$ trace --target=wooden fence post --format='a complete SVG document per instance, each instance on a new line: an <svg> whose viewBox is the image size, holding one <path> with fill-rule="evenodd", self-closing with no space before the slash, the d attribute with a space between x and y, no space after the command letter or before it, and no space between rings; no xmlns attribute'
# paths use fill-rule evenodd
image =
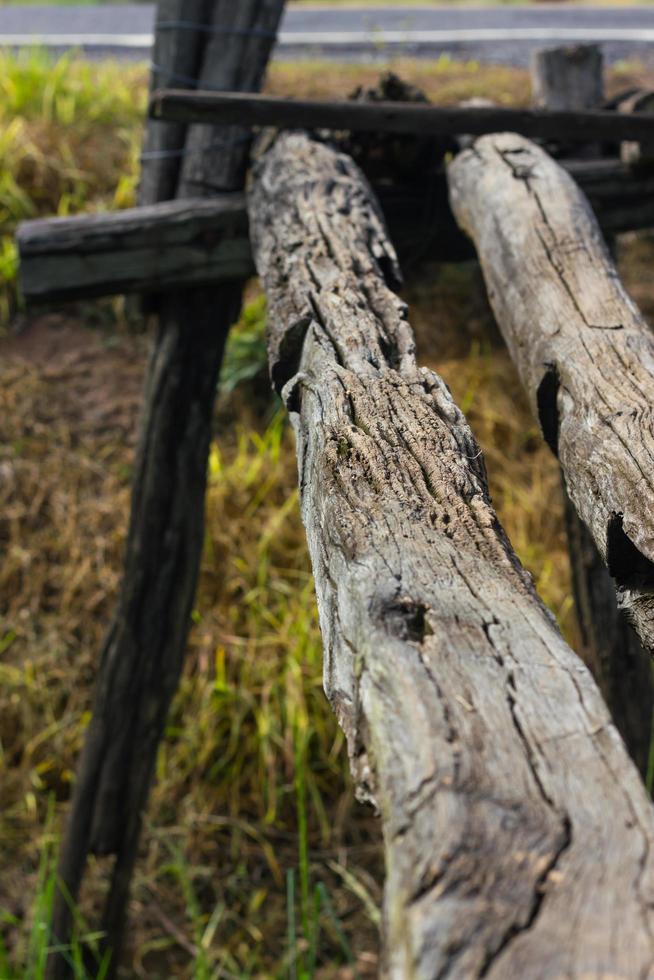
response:
<svg viewBox="0 0 654 980"><path fill-rule="evenodd" d="M157 749L182 666L203 541L206 469L216 384L227 332L240 308L242 283L166 292L158 298L159 324L148 371L145 408L137 457L123 582L118 607L102 653L93 711L79 768L61 854L53 924L53 943L67 943L72 929L71 899L76 902L88 853L116 855L103 921L103 947L112 950L111 976L115 974L126 918L129 887ZM196 42L189 44L188 32L196 31L204 41L200 75L205 80L215 59L228 66L221 82L229 87L254 88L260 85L283 7L283 0L218 0L209 6L208 25L188 26L185 3L163 7L165 15L185 18L179 25L158 17L158 33L165 30L173 72L177 70L177 44L197 50ZM223 184L227 190L241 189L248 146L245 141L234 142L227 134L225 147L211 152L186 140L182 161L194 156L195 173L204 173L194 196L211 195L211 177L224 148ZM52 955L48 975L59 980L70 972L64 955ZM158 194L171 185L167 171L146 184L145 195ZM176 152L166 135L146 142Z"/></svg>
<svg viewBox="0 0 654 980"><path fill-rule="evenodd" d="M351 159L301 134L283 134L255 168L249 206L254 255L269 301L271 373L288 409L296 433L301 501L315 578L324 648L325 688L348 738L351 762L362 795L375 799L382 818L387 869L384 910L385 978L427 980L435 978L631 977L648 975L654 953L654 817L651 804L586 667L565 644L508 543L490 503L481 451L441 378L418 366L405 306L388 287L399 278L395 254L369 186Z"/></svg>
<svg viewBox="0 0 654 980"><path fill-rule="evenodd" d="M566 526L576 610L580 629L581 654L591 670L631 755L642 774L646 773L650 749L654 708L654 688L651 663L639 640L618 608L615 587L589 533L570 501L562 478ZM575 109L592 109L600 107L604 101L603 62L600 48L594 45L547 49L536 53L532 67L532 74L536 103L544 108Z"/></svg>

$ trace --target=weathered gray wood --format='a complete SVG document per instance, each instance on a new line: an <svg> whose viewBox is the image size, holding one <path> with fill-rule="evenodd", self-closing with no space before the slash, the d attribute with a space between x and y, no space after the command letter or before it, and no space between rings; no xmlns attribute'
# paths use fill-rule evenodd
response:
<svg viewBox="0 0 654 980"><path fill-rule="evenodd" d="M386 285L397 278L395 257L370 190L351 160L300 134L284 134L258 165L249 197L255 259L269 300L271 369L296 431L302 508L314 571L325 654L324 685L348 738L352 767L362 795L374 798L382 815L387 866L384 913L385 976L398 980L414 978L646 977L654 959L654 822L651 805L586 667L567 647L513 553L490 503L481 451L442 379L417 365L406 308Z"/></svg>
<svg viewBox="0 0 654 980"><path fill-rule="evenodd" d="M589 140L652 139L654 134L654 112L628 116L608 111L559 111L490 107L445 107L397 102L332 102L288 99L237 92L185 91L166 90L153 93L150 104L150 118L208 124L227 124L240 123L243 127L270 126L285 128L314 128L442 135L483 134L508 129L530 136L563 139L585 142Z"/></svg>
<svg viewBox="0 0 654 980"><path fill-rule="evenodd" d="M192 29L191 25L206 26L212 7L212 0L158 0L151 71L150 92L165 85L177 88L195 88L194 81L198 76L200 59L206 39L206 32ZM142 156L138 198L140 205L151 205L174 197L181 165L186 136L186 125L182 123L161 123L147 125ZM187 25L176 29L175 24Z"/></svg>
<svg viewBox="0 0 654 980"><path fill-rule="evenodd" d="M563 482L562 489L574 596L581 643L580 654L590 668L630 754L644 776L648 766L654 704L654 686L650 659L617 606L615 587L590 535L570 501ZM601 53L596 46L550 49L539 54L534 65L534 87L540 104L547 108L593 108L602 104L604 98ZM590 144L587 148L589 155L598 155L602 147Z"/></svg>
<svg viewBox="0 0 654 980"><path fill-rule="evenodd" d="M588 203L574 182L544 151L517 134L506 133L477 139L471 148L459 154L448 168L451 204L458 222L475 242L495 316L519 371L546 438L560 459L568 492L581 519L585 522L616 583L619 598L647 651L654 652L654 437L652 411L654 400L654 336L621 283Z"/></svg>
<svg viewBox="0 0 654 980"><path fill-rule="evenodd" d="M57 892L53 917L53 944L66 944L72 928L71 900L76 901L88 853L116 855L102 922L102 947L113 951L110 977L116 974L127 913L130 881L137 854L142 817L168 710L182 667L202 548L207 461L217 377L228 330L241 308L242 282L165 292L159 296L159 328L152 352L146 387L146 404L136 462L131 519L126 547L125 572L115 617L103 648L93 709L78 772L58 869L62 887ZM262 77L271 46L269 37L264 45L245 34L234 34L233 5L214 0L210 38L230 37L229 87ZM226 165L218 168L219 152L202 156L205 176L194 196L210 196L212 168L221 169L221 184L226 191L241 191L247 155L246 143L229 148ZM259 27L267 32L272 4L280 18L284 0L239 0L238 11L245 12L255 37ZM61 980L70 972L64 956L56 955L49 960L49 977ZM220 46L212 43L213 56L220 58Z"/></svg>
<svg viewBox="0 0 654 980"><path fill-rule="evenodd" d="M163 202L159 204L116 212L68 218L40 219L21 223L16 237L20 258L20 287L27 302L54 302L117 293L160 291L171 287L246 278L253 270L244 198L240 193L213 198Z"/></svg>
<svg viewBox="0 0 654 980"><path fill-rule="evenodd" d="M552 110L576 110L595 109L602 104L604 95L603 60L601 49L598 45L586 44L542 49L534 52L531 70L534 105Z"/></svg>

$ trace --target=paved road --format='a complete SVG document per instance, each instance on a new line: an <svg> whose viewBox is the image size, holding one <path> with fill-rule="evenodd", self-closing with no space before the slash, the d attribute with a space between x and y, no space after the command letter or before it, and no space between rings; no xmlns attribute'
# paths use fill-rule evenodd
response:
<svg viewBox="0 0 654 980"><path fill-rule="evenodd" d="M284 18L276 51L276 57L321 57L380 60L403 53L433 58L445 52L456 58L526 65L532 49L549 44L595 41L601 43L609 62L624 58L639 58L654 64L654 7L611 8L563 7L554 4L535 7L460 8L423 6L394 8L289 8ZM150 47L155 6L140 3L115 6L81 7L50 6L0 7L0 45L22 46L35 41L57 49L79 47L95 57L109 55L133 58L147 58Z"/></svg>

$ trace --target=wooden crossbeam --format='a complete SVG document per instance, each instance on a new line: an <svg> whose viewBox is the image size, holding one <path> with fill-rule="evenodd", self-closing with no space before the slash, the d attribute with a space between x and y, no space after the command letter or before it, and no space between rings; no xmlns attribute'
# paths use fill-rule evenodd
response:
<svg viewBox="0 0 654 980"><path fill-rule="evenodd" d="M244 198L240 192L207 199L177 200L110 213L28 221L19 226L17 237L20 259L20 283L24 297L30 302L72 300L116 293L155 291L198 283L216 282L247 277L253 273Z"/></svg>
<svg viewBox="0 0 654 980"><path fill-rule="evenodd" d="M111 213L26 221L19 226L17 237L20 259L20 285L27 304L77 300L112 294L141 293L161 288L223 281L251 275L254 271L243 195L239 192L206 199L185 199ZM445 178L437 175L429 192L437 212L425 221L425 190L423 186L383 185L375 187L403 264L409 263L415 254L444 262L472 258L475 252L457 227L448 206ZM654 227L654 175L634 175L628 167L616 160L568 161L562 163L588 196L603 231L610 233Z"/></svg>
<svg viewBox="0 0 654 980"><path fill-rule="evenodd" d="M287 128L350 130L427 135L479 135L509 130L533 138L561 139L584 142L595 140L654 140L654 113L625 115L610 111L574 111L488 107L445 107L399 102L376 102L292 100L249 93L194 91L169 89L154 92L150 102L150 114L153 119L213 124L238 124L244 126L269 126Z"/></svg>

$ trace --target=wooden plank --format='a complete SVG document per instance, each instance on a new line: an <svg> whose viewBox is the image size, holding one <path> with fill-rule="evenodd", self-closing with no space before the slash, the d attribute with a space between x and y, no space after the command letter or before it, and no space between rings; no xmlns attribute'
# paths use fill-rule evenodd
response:
<svg viewBox="0 0 654 980"><path fill-rule="evenodd" d="M628 116L608 111L564 111L491 107L440 107L401 102L336 102L287 99L234 92L181 91L170 90L154 92L150 104L151 118L210 124L238 124L242 126L270 126L284 128L351 130L442 135L475 135L504 131L517 132L527 136L571 140L585 142L595 139L616 140L646 140L654 137L654 112Z"/></svg>
<svg viewBox="0 0 654 980"><path fill-rule="evenodd" d="M448 168L452 208L457 219L476 246L494 312L547 440L560 459L569 496L591 534L616 583L619 600L648 652L654 651L654 469L654 335L622 285L588 203L575 183L541 148L514 133L482 137L455 158Z"/></svg>
<svg viewBox="0 0 654 980"><path fill-rule="evenodd" d="M235 193L214 198L168 202L116 212L69 218L42 219L21 223L16 236L20 257L20 286L24 298L31 303L64 301L115 293L160 291L171 287L245 278L253 273L247 218L243 194Z"/></svg>
<svg viewBox="0 0 654 980"><path fill-rule="evenodd" d="M350 159L301 134L283 134L257 167L249 204L255 258L270 303L270 366L296 432L302 511L313 563L324 648L324 687L347 735L352 766L360 794L375 801L382 815L387 869L384 908L384 977L406 978L629 977L649 975L653 955L654 819L651 804L587 669L564 642L507 541L491 505L481 451L442 379L418 365L405 306L388 287L398 276L395 255L368 185Z"/></svg>

